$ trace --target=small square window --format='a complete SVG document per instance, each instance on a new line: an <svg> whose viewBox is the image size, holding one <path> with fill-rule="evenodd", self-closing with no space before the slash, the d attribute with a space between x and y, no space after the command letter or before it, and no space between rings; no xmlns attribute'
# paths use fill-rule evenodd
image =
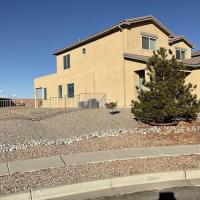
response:
<svg viewBox="0 0 200 200"><path fill-rule="evenodd" d="M86 54L86 49L84 47L82 50L82 54Z"/></svg>

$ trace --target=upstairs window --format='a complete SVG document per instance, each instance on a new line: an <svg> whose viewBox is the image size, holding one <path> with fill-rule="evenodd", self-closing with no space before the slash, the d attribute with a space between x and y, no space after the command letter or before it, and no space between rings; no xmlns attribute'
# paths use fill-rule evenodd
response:
<svg viewBox="0 0 200 200"><path fill-rule="evenodd" d="M44 97L43 95L44 100L47 100L47 88L44 88L43 90L44 94L43 92Z"/></svg>
<svg viewBox="0 0 200 200"><path fill-rule="evenodd" d="M58 97L61 98L62 98L62 85L58 85Z"/></svg>
<svg viewBox="0 0 200 200"><path fill-rule="evenodd" d="M82 54L86 54L86 49L84 47L82 50Z"/></svg>
<svg viewBox="0 0 200 200"><path fill-rule="evenodd" d="M185 58L185 50L180 49L176 49L176 59L180 60L184 60Z"/></svg>
<svg viewBox="0 0 200 200"><path fill-rule="evenodd" d="M69 54L67 55L66 55L63 57L64 69L66 69L70 68L70 54Z"/></svg>
<svg viewBox="0 0 200 200"><path fill-rule="evenodd" d="M67 85L67 95L69 98L73 98L74 96L74 84L72 83L68 84Z"/></svg>
<svg viewBox="0 0 200 200"><path fill-rule="evenodd" d="M153 50L151 51L156 50L156 39L152 37L144 36L142 36L142 48L144 49L151 50Z"/></svg>

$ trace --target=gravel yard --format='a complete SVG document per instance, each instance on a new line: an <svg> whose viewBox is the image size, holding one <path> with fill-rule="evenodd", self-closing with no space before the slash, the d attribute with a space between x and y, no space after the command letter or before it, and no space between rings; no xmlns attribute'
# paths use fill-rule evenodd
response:
<svg viewBox="0 0 200 200"><path fill-rule="evenodd" d="M2 109L0 112L0 132L1 144L9 144L24 143L33 140L55 140L59 138L67 138L97 131L102 131L110 129L114 129L133 128L138 125L133 118L133 116L128 109L122 109L120 114L115 115L111 116L106 109L92 109L69 112L65 113L63 110L51 109L53 110L44 109L46 110L40 109L35 110L31 109L21 110L10 110ZM43 118L39 121L35 120L30 120L33 118ZM10 118L7 117L10 116Z"/></svg>
<svg viewBox="0 0 200 200"><path fill-rule="evenodd" d="M117 176L121 176L126 175L143 173L173 170L187 169L200 168L200 156L196 155L191 156L164 157L157 158L153 158L137 159L121 161L106 162L91 164L72 166L50 169L38 171L30 173L17 174L10 176L5 176L0 178L0 194L13 193L13 192L30 190L31 189L48 187L74 183L100 179Z"/></svg>
<svg viewBox="0 0 200 200"><path fill-rule="evenodd" d="M69 154L77 152L84 152L102 150L126 148L171 145L186 144L200 144L200 136L199 131L200 127L198 121L194 124L181 124L177 127L150 127L146 125L137 123L128 109L121 109L119 114L114 115L110 115L107 109L78 110L69 110L65 111L60 109L40 109L36 110L32 109L0 109L1 114L0 117L0 162L4 162L22 159L29 159L54 155ZM8 116L11 116L9 120Z"/></svg>
<svg viewBox="0 0 200 200"><path fill-rule="evenodd" d="M147 135L138 133L138 134L127 133L123 134L119 134L118 136L106 137L102 137L98 138L96 137L88 139L81 140L68 145L37 145L32 148L28 148L24 150L16 150L16 151L0 153L0 162L5 162L19 160L33 159L34 158L45 157L57 155L69 154L81 152L88 152L104 150L131 148L156 146L160 146L188 144L200 144L200 134L196 132L189 132L185 131L181 133L177 133L171 132L167 134L163 133L158 134L152 133Z"/></svg>

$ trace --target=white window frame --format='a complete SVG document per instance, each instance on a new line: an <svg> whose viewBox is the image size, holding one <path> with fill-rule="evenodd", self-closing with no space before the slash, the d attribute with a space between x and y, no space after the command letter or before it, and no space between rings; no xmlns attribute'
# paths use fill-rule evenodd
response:
<svg viewBox="0 0 200 200"><path fill-rule="evenodd" d="M155 51L157 48L157 39L158 38L145 35L141 35L143 36L141 38L145 37L148 38L149 44L149 49L147 49L143 48L143 44L142 46L142 50L143 49L151 51ZM154 50L150 49L150 39L154 39L155 41L155 49ZM143 40L142 39L142 41L143 41Z"/></svg>
<svg viewBox="0 0 200 200"><path fill-rule="evenodd" d="M186 55L186 49L178 48L175 49L175 54L176 56L176 51L184 52L184 58L182 60L177 58L177 55L176 58L177 60L181 61L185 59ZM181 58L181 54L180 52L180 56Z"/></svg>

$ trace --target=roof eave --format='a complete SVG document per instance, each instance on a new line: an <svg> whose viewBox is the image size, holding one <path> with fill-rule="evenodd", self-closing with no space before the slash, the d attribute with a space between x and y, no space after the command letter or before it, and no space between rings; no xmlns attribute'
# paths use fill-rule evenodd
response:
<svg viewBox="0 0 200 200"><path fill-rule="evenodd" d="M156 25L162 30L169 36L174 36L174 34L164 25L158 20L152 16L148 16L144 17L141 17L130 19L125 20L109 28L104 30L104 31L97 33L89 37L71 45L65 47L54 52L53 51L53 55L59 55L63 53L78 47L88 43L98 38L100 38L112 32L114 32L120 30L122 29L120 28L124 28L132 24L136 24L137 23L150 21Z"/></svg>

